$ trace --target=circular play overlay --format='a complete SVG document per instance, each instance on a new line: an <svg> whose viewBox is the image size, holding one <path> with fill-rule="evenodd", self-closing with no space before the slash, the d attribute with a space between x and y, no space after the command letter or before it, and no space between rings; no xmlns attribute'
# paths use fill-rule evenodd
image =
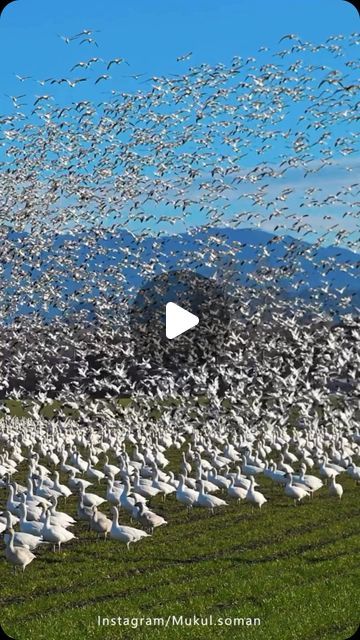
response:
<svg viewBox="0 0 360 640"><path fill-rule="evenodd" d="M216 281L197 274L189 270L181 270L164 273L145 282L138 293L130 311L131 334L134 346L134 356L137 361L147 361L152 368L160 367L175 371L177 368L186 366L193 369L221 356L222 348L226 340L230 321L229 306L225 293ZM166 305L169 301L199 317L198 325L170 340L166 336Z"/></svg>

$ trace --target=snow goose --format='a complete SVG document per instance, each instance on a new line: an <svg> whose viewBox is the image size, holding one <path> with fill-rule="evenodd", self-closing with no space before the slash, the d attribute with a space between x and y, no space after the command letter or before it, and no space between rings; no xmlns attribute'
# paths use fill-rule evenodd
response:
<svg viewBox="0 0 360 640"><path fill-rule="evenodd" d="M293 478L296 484L302 484L313 492L319 490L323 485L322 480L313 475L306 474L306 464L302 464L300 467L300 475L294 475Z"/></svg>
<svg viewBox="0 0 360 640"><path fill-rule="evenodd" d="M138 501L135 505L133 513L133 517L147 530L151 533L153 533L154 528L167 524L167 521L161 516L151 511L142 503Z"/></svg>
<svg viewBox="0 0 360 640"><path fill-rule="evenodd" d="M124 490L124 486L116 486L114 483L114 479L113 475L108 477L107 486L106 497L107 501L115 505L118 505L120 497Z"/></svg>
<svg viewBox="0 0 360 640"><path fill-rule="evenodd" d="M228 495L231 497L237 499L239 503L241 499L245 499L247 494L247 489L237 486L235 486L235 479L236 478L232 477L230 482L230 486L227 489Z"/></svg>
<svg viewBox="0 0 360 640"><path fill-rule="evenodd" d="M296 507L296 502L299 502L306 497L309 496L309 490L304 487L297 486L293 485L293 477L291 473L287 476L287 481L285 487L285 495L293 499Z"/></svg>
<svg viewBox="0 0 360 640"><path fill-rule="evenodd" d="M119 505L125 510L129 513L132 513L134 506L136 502L146 502L146 498L137 493L131 492L130 482L128 478L124 478L124 489L120 496ZM132 494L130 497L130 493Z"/></svg>
<svg viewBox="0 0 360 640"><path fill-rule="evenodd" d="M56 545L58 545L58 550L61 551L61 544L68 542L75 539L75 535L63 527L59 525L52 525L50 521L51 515L49 508L47 511L45 524L43 525L42 534L44 540L53 544L53 548L55 552Z"/></svg>
<svg viewBox="0 0 360 640"><path fill-rule="evenodd" d="M111 475L114 477L120 473L121 469L115 466L116 465L109 464L109 459L107 455L105 455L105 462L103 466L103 471L106 476L110 476Z"/></svg>
<svg viewBox="0 0 360 640"><path fill-rule="evenodd" d="M241 469L238 465L236 468L236 473L234 474L229 474L229 478L234 477L234 486L243 488L247 489L250 487L251 481L250 479L241 474ZM259 485L257 484L254 478L254 487Z"/></svg>
<svg viewBox="0 0 360 640"><path fill-rule="evenodd" d="M329 463L329 458L327 453L326 452L323 456L324 461L327 468L330 468L334 470L339 474L344 472L345 471L345 467L341 466L330 461Z"/></svg>
<svg viewBox="0 0 360 640"><path fill-rule="evenodd" d="M215 496L205 493L204 482L201 478L196 483L199 490L199 494L196 502L196 506L208 508L212 514L214 512L214 508L228 506L228 504L223 500Z"/></svg>
<svg viewBox="0 0 360 640"><path fill-rule="evenodd" d="M81 452L75 451L74 454L74 465L81 473L85 473L87 469L88 464L86 460L83 459L80 453Z"/></svg>
<svg viewBox="0 0 360 640"><path fill-rule="evenodd" d="M341 499L343 494L343 488L341 484L340 483L336 483L335 478L336 477L332 476L330 481L329 488L329 495L332 496L339 497L339 499Z"/></svg>
<svg viewBox="0 0 360 640"><path fill-rule="evenodd" d="M289 451L289 443L287 443L284 445L283 452L284 460L287 462L291 463L295 463L299 461L298 460L297 456Z"/></svg>
<svg viewBox="0 0 360 640"><path fill-rule="evenodd" d="M260 510L262 506L262 505L267 502L267 500L264 495L260 492L255 490L254 485L255 487L255 481L253 476L250 476L250 485L247 491L245 499L253 505L258 506Z"/></svg>
<svg viewBox="0 0 360 640"><path fill-rule="evenodd" d="M76 521L73 517L65 512L57 511L57 499L53 498L51 502L50 510L51 516L51 522L54 524L58 524L64 527L64 528L68 528L75 525Z"/></svg>
<svg viewBox="0 0 360 640"><path fill-rule="evenodd" d="M43 526L43 522L32 520L34 521L27 521L27 507L25 502L20 505L20 518L19 527L21 532L28 533L32 535L38 536L42 535Z"/></svg>
<svg viewBox="0 0 360 640"><path fill-rule="evenodd" d="M11 483L8 487L8 496L6 504L6 509L11 513L16 516L18 516L19 512L20 502L14 499L15 494L14 487Z"/></svg>
<svg viewBox="0 0 360 640"><path fill-rule="evenodd" d="M92 485L92 482L86 480L81 478L77 478L75 475L73 471L70 472L70 477L68 481L68 485L70 489L76 491L80 491L81 488L85 491L88 487Z"/></svg>
<svg viewBox="0 0 360 640"><path fill-rule="evenodd" d="M92 480L97 481L99 485L101 483L99 482L105 478L105 473L97 469L91 467L91 463L89 458L88 460L88 465L86 470L86 474L89 479Z"/></svg>
<svg viewBox="0 0 360 640"><path fill-rule="evenodd" d="M74 476L78 473L79 473L80 470L74 466L69 464L66 464L67 456L67 452L64 450L61 455L61 459L62 461L59 468L61 472L67 474L71 474Z"/></svg>
<svg viewBox="0 0 360 640"><path fill-rule="evenodd" d="M331 467L326 465L325 458L323 458L319 468L319 474L327 480L340 474L339 473L339 472L335 470L335 469Z"/></svg>
<svg viewBox="0 0 360 640"><path fill-rule="evenodd" d="M44 485L43 476L40 476L38 485L35 487L35 491L32 497L33 497L35 501L38 500L42 504L46 506L50 505L49 499L53 496L60 497L62 494L55 489ZM29 503L30 495L28 490L27 498L27 502Z"/></svg>
<svg viewBox="0 0 360 640"><path fill-rule="evenodd" d="M106 539L111 529L112 521L103 513L98 511L97 507L94 505L92 508L92 512L90 520L90 528L98 534L104 534L104 539Z"/></svg>
<svg viewBox="0 0 360 640"><path fill-rule="evenodd" d="M54 471L54 489L58 492L64 497L65 497L65 501L72 493L69 487L59 482L59 473L58 471Z"/></svg>
<svg viewBox="0 0 360 640"><path fill-rule="evenodd" d="M14 541L15 534L13 529L10 529L8 543L5 549L5 556L7 561L11 563L14 567L14 571L16 572L16 567L20 566L24 572L26 566L32 562L36 557L29 549L25 547L15 546Z"/></svg>
<svg viewBox="0 0 360 640"><path fill-rule="evenodd" d="M20 546L25 547L32 551L41 544L47 544L43 541L41 536L35 536L31 534L22 532L14 532L14 546ZM15 517L8 511L6 511L5 514L7 522L6 524L6 528L9 532L13 528ZM10 537L10 533L4 533L4 540L5 544L9 544Z"/></svg>
<svg viewBox="0 0 360 640"><path fill-rule="evenodd" d="M172 485L159 479L159 472L156 465L153 466L152 479L152 486L160 491L164 496L164 500L167 495L168 495L175 492L175 487Z"/></svg>
<svg viewBox="0 0 360 640"><path fill-rule="evenodd" d="M185 452L182 452L182 460L180 465L180 469L183 474L186 474L184 473L190 474L192 469L192 468L191 464L187 461L185 456Z"/></svg>
<svg viewBox="0 0 360 640"><path fill-rule="evenodd" d="M277 465L277 468L281 471L285 472L286 473L294 473L294 470L291 465L285 463L283 454L281 453L279 456L279 461Z"/></svg>
<svg viewBox="0 0 360 640"><path fill-rule="evenodd" d="M113 519L112 524L110 531L110 537L120 541L126 543L128 550L131 543L135 543L144 538L149 536L149 534L139 529L132 527L125 526L119 525L118 518L118 509L114 505L111 509L113 515Z"/></svg>
<svg viewBox="0 0 360 640"><path fill-rule="evenodd" d="M346 471L348 475L356 481L356 483L360 481L360 467L356 466L355 465L353 462L351 462Z"/></svg>
<svg viewBox="0 0 360 640"><path fill-rule="evenodd" d="M135 471L134 477L133 488L135 492L148 499L157 495L161 491L155 487L150 484L145 484L139 481L139 472Z"/></svg>
<svg viewBox="0 0 360 640"><path fill-rule="evenodd" d="M216 468L207 471L207 480L216 485L218 488L227 490L230 485L231 481L232 480L228 478L223 475L218 474L218 472Z"/></svg>
<svg viewBox="0 0 360 640"><path fill-rule="evenodd" d="M264 472L264 468L249 464L248 461L248 457L243 455L241 469L243 475L251 477L249 476L255 477L253 476L261 474Z"/></svg>
<svg viewBox="0 0 360 640"><path fill-rule="evenodd" d="M80 493L79 500L79 502L77 508L77 515L80 520L84 520L89 522L92 516L92 509L93 508L84 506L83 497Z"/></svg>
<svg viewBox="0 0 360 640"><path fill-rule="evenodd" d="M196 491L185 486L185 477L181 474L179 477L179 483L176 492L175 496L177 501L186 506L188 510L196 504L198 499L199 493Z"/></svg>
<svg viewBox="0 0 360 640"><path fill-rule="evenodd" d="M96 494L92 493L88 493L84 491L83 487L80 487L80 494L82 497L84 506L88 507L97 506L97 507L104 503L106 500Z"/></svg>
<svg viewBox="0 0 360 640"><path fill-rule="evenodd" d="M271 460L269 465L266 461L266 465L264 471L264 476L270 478L270 479L278 484L286 484L286 475L284 471L281 471L276 468L276 464Z"/></svg>

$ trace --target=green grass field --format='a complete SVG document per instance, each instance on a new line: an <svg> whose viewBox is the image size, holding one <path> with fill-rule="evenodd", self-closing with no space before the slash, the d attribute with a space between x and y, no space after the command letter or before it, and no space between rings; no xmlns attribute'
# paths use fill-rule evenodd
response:
<svg viewBox="0 0 360 640"><path fill-rule="evenodd" d="M150 505L168 520L168 525L155 531L153 536L132 546L129 551L119 541L96 539L95 533L87 531L87 523L79 522L74 530L79 539L65 546L61 553L54 553L49 545L36 551L37 558L22 575L15 576L12 568L4 559L2 542L0 563L1 591L1 623L8 635L18 640L39 640L142 639L213 638L275 640L345 640L353 634L359 621L360 584L359 487L345 474L340 478L345 490L342 501L328 497L326 488L297 508L267 479L261 478L260 485L268 500L261 511L253 511L250 505L229 500L230 506L210 516L202 509L194 509L189 519L184 508L170 495L163 504L161 498L155 498ZM124 617L211 616L215 622L217 617L261 618L261 626L196 626L108 627L98 626L97 617ZM178 471L180 452L170 448L171 468ZM76 497L71 497L64 510L76 514ZM129 517L120 510L120 522L129 523ZM4 506L6 491L0 490L0 507ZM104 493L102 485L94 491ZM17 479L23 481L23 473Z"/></svg>

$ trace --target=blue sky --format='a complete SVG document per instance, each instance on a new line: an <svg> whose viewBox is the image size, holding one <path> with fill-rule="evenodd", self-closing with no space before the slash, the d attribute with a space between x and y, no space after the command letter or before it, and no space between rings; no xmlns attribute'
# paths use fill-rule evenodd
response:
<svg viewBox="0 0 360 640"><path fill-rule="evenodd" d="M145 77L182 73L191 65L196 66L205 62L211 65L221 62L229 64L234 56L258 56L259 47L267 46L270 51L283 47L277 43L284 34L295 33L303 40L315 43L324 42L331 35L340 33L346 36L358 30L359 22L356 10L349 3L339 0L205 0L62 0L60 13L56 2L47 0L18 0L6 8L0 20L0 113L11 112L12 104L10 97L25 93L30 97L48 93L55 96L57 101L66 103L81 99L100 101L115 86L121 91L135 91L142 85L128 76L144 72ZM74 64L97 55L106 60L121 56L130 62L130 66L123 65L111 67L111 84L85 82L74 89L67 86L41 85L36 81L52 77L80 77L87 74L80 69L69 73ZM94 35L100 47L77 41L67 44L59 36L72 36L85 28L99 30ZM193 52L190 62L177 62L176 57L189 51ZM354 178L341 171L336 172L339 182ZM295 123L295 110L287 116L290 126ZM20 83L15 74L32 78ZM324 175L324 179L334 184L334 177ZM101 65L99 74L107 70ZM352 56L357 55L353 47Z"/></svg>
<svg viewBox="0 0 360 640"><path fill-rule="evenodd" d="M60 75L78 61L80 50L86 60L87 54L96 55L96 47L84 43L80 48L66 45L56 34L72 35L86 28L99 29L98 38L102 57L109 58L116 56L126 57L131 64L130 72L155 75L179 72L176 57L188 51L194 52L191 61L194 65L205 61L210 64L229 61L234 55L251 56L263 45L274 47L282 35L293 32L310 41L321 42L333 33L352 33L358 29L359 22L356 10L348 3L341 0L156 0L62 0L60 13L57 2L46 0L18 0L6 8L0 21L0 73L1 81L0 106L9 102L3 94L16 95L23 92L14 74L29 75L39 79ZM132 80L122 78L124 88L131 88ZM39 86L34 86L34 93L40 93ZM121 68L124 75L130 70ZM87 94L92 88L86 87Z"/></svg>

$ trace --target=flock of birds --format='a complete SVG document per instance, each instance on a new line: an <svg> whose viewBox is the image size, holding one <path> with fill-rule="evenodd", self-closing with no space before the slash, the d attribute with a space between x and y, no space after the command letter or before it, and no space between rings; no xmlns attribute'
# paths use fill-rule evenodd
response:
<svg viewBox="0 0 360 640"><path fill-rule="evenodd" d="M191 65L192 52L177 56L175 74L149 77L143 71L132 73L131 62L123 58L102 59L96 33L89 29L61 39L74 53L95 47L93 56L75 61L65 76L39 79L17 74L21 92L10 96L10 113L0 115L0 288L0 391L0 490L4 502L0 522L8 562L23 569L34 559L37 546L51 544L60 548L75 539L71 529L78 520L86 520L92 530L131 546L167 523L150 503L157 494L176 500L188 508L224 509L230 500L244 500L260 508L268 501L261 489L262 476L281 486L286 497L299 503L327 484L330 495L342 497L341 473L359 481L358 387L360 319L354 300L358 270L359 187L356 132L359 58L354 53L360 34L335 35L318 45L286 33L277 52L261 47L257 58L237 56L229 63ZM166 272L174 266L202 271L232 288L231 328L222 352L203 364L169 370L141 357L135 362L127 314L141 280ZM228 239L224 231L249 229L269 231L266 243ZM184 449L176 475L167 469L169 448ZM309 264L318 284L304 297L301 292L308 278L303 262ZM77 518L66 513L66 500L77 495ZM131 515L134 527L118 524L123 509ZM333 284L335 271L343 274L344 286ZM106 498L95 493L96 485L106 486ZM26 469L26 486L16 479ZM125 396L132 399L128 407L118 400ZM21 407L23 418L10 417Z"/></svg>
<svg viewBox="0 0 360 640"><path fill-rule="evenodd" d="M245 501L260 509L268 501L259 488L262 476L282 487L284 495L296 504L310 498L327 483L329 495L341 498L344 491L338 477L346 473L358 484L360 480L360 467L353 461L360 453L360 435L349 412L339 412L329 428L321 427L315 419L311 428L289 430L283 426L270 426L259 431L256 427L228 428L224 420L219 424L190 426L179 409L175 427L168 417L162 416L160 423L150 431L141 418L135 423L135 412L130 408L123 425L100 430L88 428L82 430L72 421L63 426L13 419L6 420L0 438L3 453L0 458L0 487L6 494L5 510L0 514L0 532L3 536L6 560L16 568L24 568L36 558L34 552L40 546L52 543L54 551L77 538L70 530L78 521L86 521L92 531L130 546L153 534L156 528L167 524L166 520L152 509L151 502L157 495L170 501L172 497L189 510L198 507L212 512L227 506L231 500ZM171 447L182 451L177 477L167 469L169 462L167 454ZM65 509L68 498L77 496L77 518L57 508L60 501ZM127 512L137 526L119 525L119 513ZM26 469L27 473L26 486L20 485L15 476ZM103 497L94 491L101 486L106 486L106 493ZM100 506L110 509L111 519Z"/></svg>

